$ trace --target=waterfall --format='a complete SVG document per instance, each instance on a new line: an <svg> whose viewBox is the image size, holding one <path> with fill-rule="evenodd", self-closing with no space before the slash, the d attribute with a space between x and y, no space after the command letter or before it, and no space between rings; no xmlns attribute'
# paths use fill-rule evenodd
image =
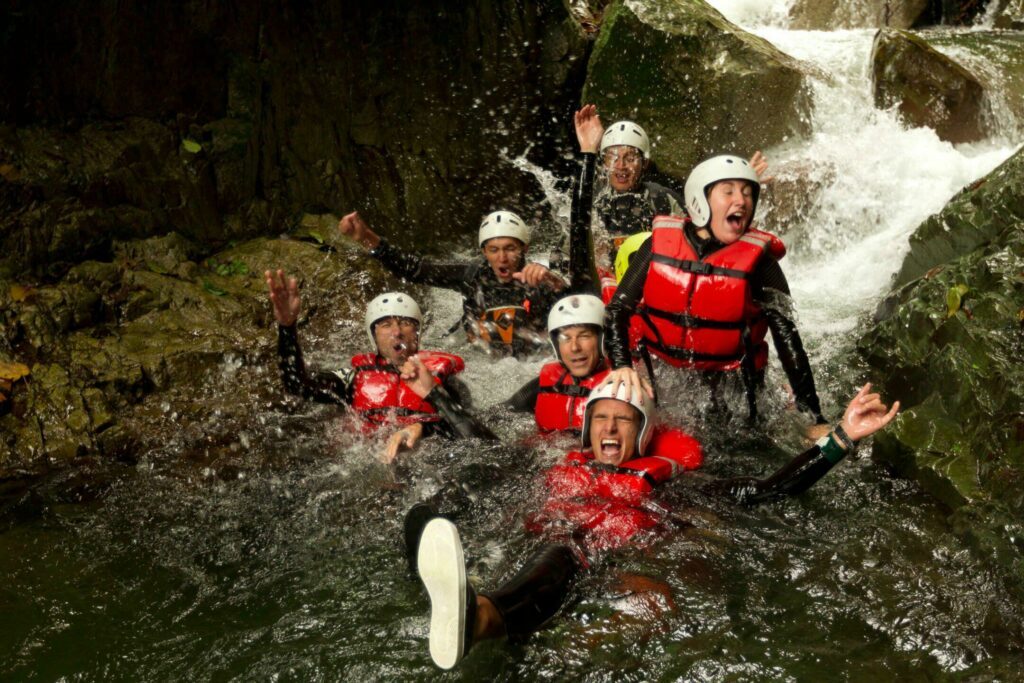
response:
<svg viewBox="0 0 1024 683"><path fill-rule="evenodd" d="M1017 148L1007 139L995 138L974 144L953 145L940 139L931 129L906 127L893 111L875 109L872 92L870 55L875 29L824 31L789 31L785 26L790 0L774 0L762 3L745 0L713 0L709 3L739 26L770 41L783 52L814 65L832 77L831 83L812 78L814 110L810 137L765 150L776 169L794 165L810 168L810 180L820 185L821 191L805 213L804 225L773 225L769 214L763 226L788 238L789 255L783 262L813 362L846 346L842 335L854 329L858 320L883 296L907 252L910 235L923 220L940 210L958 190L992 170Z"/></svg>

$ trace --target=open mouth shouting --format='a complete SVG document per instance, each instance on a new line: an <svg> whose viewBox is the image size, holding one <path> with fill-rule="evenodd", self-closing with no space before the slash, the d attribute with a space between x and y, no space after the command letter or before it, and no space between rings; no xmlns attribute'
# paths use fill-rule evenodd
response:
<svg viewBox="0 0 1024 683"><path fill-rule="evenodd" d="M726 218L726 222L730 229L738 233L743 232L746 226L747 218L746 212L742 209L737 209L728 214Z"/></svg>
<svg viewBox="0 0 1024 683"><path fill-rule="evenodd" d="M600 461L608 463L617 463L621 459L622 451L622 442L621 437L605 437L601 439L600 446Z"/></svg>

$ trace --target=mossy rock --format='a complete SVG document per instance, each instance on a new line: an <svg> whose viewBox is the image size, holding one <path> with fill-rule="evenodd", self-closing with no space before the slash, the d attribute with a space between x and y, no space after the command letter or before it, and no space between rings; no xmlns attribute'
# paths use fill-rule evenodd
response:
<svg viewBox="0 0 1024 683"><path fill-rule="evenodd" d="M75 267L57 285L35 288L15 302L6 287L4 320L19 347L30 348L37 358L29 376L20 377L0 412L5 438L0 445L0 472L42 466L90 454L122 456L136 439L153 441L153 433L165 428L163 413L142 412L127 435L122 425L150 394L165 392L194 397L214 383L226 357L273 366L274 328L263 272L280 268L302 283L304 322L318 336L337 329L337 320L359 320L368 300L383 290L401 288L365 252L330 230L332 220L320 223L328 239L257 238L231 247L197 263L191 260L198 252L191 242L174 234L117 245L117 263L86 262ZM4 351L0 361L11 362L15 358Z"/></svg>
<svg viewBox="0 0 1024 683"><path fill-rule="evenodd" d="M1024 207L1019 184L1024 181L1024 158L1019 152L977 185L954 198L941 213L925 222L912 237L912 248L897 279L897 288L878 309L875 324L857 344L885 397L902 401L903 411L895 423L877 437L873 456L911 478L955 512L954 518L982 553L994 558L1018 595L1024 597L1024 586L1019 573L1024 557L1019 528L1004 521L1024 519L1024 363L1019 362L1024 352L1024 233L1017 227Z"/></svg>
<svg viewBox="0 0 1024 683"><path fill-rule="evenodd" d="M719 12L700 0L648 1L612 4L608 9L590 60L582 101L596 104L606 124L624 118L635 120L646 129L654 144L653 156L661 169L682 179L698 161L718 153L737 153L743 156L808 132L811 102L806 80L811 68L782 53L770 43L731 24Z"/></svg>
<svg viewBox="0 0 1024 683"><path fill-rule="evenodd" d="M911 126L933 128L941 139L956 143L978 141L989 135L985 88L977 78L960 64L933 48L924 40L907 31L885 29L877 33L872 50L872 72L875 103L881 108L896 107L902 119Z"/></svg>
<svg viewBox="0 0 1024 683"><path fill-rule="evenodd" d="M1019 31L990 30L952 31L937 29L919 32L917 35L931 46L953 58L984 86L987 107L991 110L991 131L1010 140L1020 140L1024 128L1024 34Z"/></svg>

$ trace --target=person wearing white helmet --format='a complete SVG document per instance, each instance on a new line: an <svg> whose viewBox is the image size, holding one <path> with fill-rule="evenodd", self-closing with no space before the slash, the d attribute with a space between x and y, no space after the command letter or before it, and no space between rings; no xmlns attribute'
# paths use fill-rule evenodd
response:
<svg viewBox="0 0 1024 683"><path fill-rule="evenodd" d="M543 344L543 322L549 308L567 283L542 264L527 262L526 256L530 243L530 229L522 218L510 211L495 211L485 216L479 228L477 242L483 258L472 262L440 261L402 252L375 233L355 211L345 216L339 222L340 232L365 246L385 267L406 280L455 290L463 295L463 324L471 339L478 339L492 349L517 355L534 351Z"/></svg>
<svg viewBox="0 0 1024 683"><path fill-rule="evenodd" d="M286 277L282 270L266 271L265 276L278 330L279 363L286 391L310 400L349 406L363 421L364 431L371 432L382 427L400 427L389 441L383 459L390 462L402 448L412 448L422 437L444 428L434 405L421 399L400 379L400 368L416 354L429 369L434 379L463 399L467 394L454 377L464 369L463 359L455 355L436 351L419 351L419 334L423 316L417 302L406 293L390 292L377 296L366 307L364 327L374 352L354 355L349 368L333 372L310 372L306 369L299 344L296 324L302 307L297 279Z"/></svg>
<svg viewBox="0 0 1024 683"><path fill-rule="evenodd" d="M431 604L429 653L437 667L452 669L482 640L506 637L519 642L540 628L561 609L577 576L605 553L689 523L655 498L659 485L702 463L701 445L681 432L670 448L658 448L653 437L653 406L627 387L604 384L592 391L585 411L582 450L569 453L563 461L546 472L547 498L539 513L528 516L526 530L539 535L547 544L529 556L514 576L495 590L477 592L470 582L460 533L454 522L422 503L414 506L406 517L405 538L415 560L414 570L426 588ZM858 442L888 425L899 410L899 401L890 410L866 384L849 403L839 425L766 479L744 477L714 481L704 487L706 491L742 504L755 504L804 493L855 448Z"/></svg>
<svg viewBox="0 0 1024 683"><path fill-rule="evenodd" d="M597 296L586 294L566 296L555 303L548 315L548 332L556 360L545 364L536 378L519 389L506 403L513 410L533 413L540 431L579 431L582 426L583 410L591 390L600 383L610 368L603 354L602 343L604 316L604 305Z"/></svg>
<svg viewBox="0 0 1024 683"><path fill-rule="evenodd" d="M640 317L641 353L650 352L668 365L696 370L718 400L720 382L731 376L741 376L751 419L757 415L757 392L762 385L768 357L766 338L768 330L796 398L797 407L809 415L818 426L825 423L807 355L788 306L790 289L778 262L786 252L779 238L751 226L760 190L759 176L747 160L724 154L705 161L693 168L685 187L688 216L667 216L656 219L651 237L638 248L608 308L607 350L614 369L608 380L636 385L640 379L633 366L628 329L635 315ZM815 436L822 428L811 426L808 430Z"/></svg>
<svg viewBox="0 0 1024 683"><path fill-rule="evenodd" d="M596 276L604 285L614 282L613 267L619 246L631 235L650 230L655 215L684 215L684 200L677 190L654 181L653 177L668 179L657 173L652 163L650 139L642 127L631 121L618 121L605 129L597 113L596 105L588 104L575 113L574 122L577 138L583 158L581 173L574 187L570 217L569 264L573 275L574 291L582 291L575 283L596 270ZM758 150L749 162L760 176L767 170L767 162ZM606 181L594 197L593 190L599 154ZM591 239L591 225L595 209L602 237L596 240Z"/></svg>

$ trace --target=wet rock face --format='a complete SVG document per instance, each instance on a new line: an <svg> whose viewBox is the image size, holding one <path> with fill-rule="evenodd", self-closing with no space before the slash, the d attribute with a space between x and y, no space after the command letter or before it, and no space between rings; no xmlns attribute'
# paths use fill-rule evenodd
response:
<svg viewBox="0 0 1024 683"><path fill-rule="evenodd" d="M393 229L397 243L410 242L408 224L446 239L476 230L480 216L499 205L519 210L535 204L539 191L534 182L505 161L531 147L538 161L549 163L566 143L565 125L584 66L585 42L561 2L500 3L481 0L428 7L406 3L222 3L218 2L22 3L5 13L0 40L0 90L8 94L0 104L0 245L3 249L2 270L56 277L78 259L107 257L113 239L137 239L174 230L207 244L274 232L306 210L363 210L373 223Z"/></svg>
<svg viewBox="0 0 1024 683"><path fill-rule="evenodd" d="M1018 227L1024 215L1024 154L1019 152L987 177L958 194L942 212L920 226L911 240L911 250L896 280L897 290L879 307L876 324L859 343L860 354L868 361L885 394L902 401L903 414L894 426L876 438L875 455L920 483L957 512L955 519L974 520L971 534L984 552L1000 559L1024 595L1024 581L1020 580L1024 559L1013 531L1024 513L1024 364L1020 360L1024 351L1024 236Z"/></svg>
<svg viewBox="0 0 1024 683"><path fill-rule="evenodd" d="M805 82L805 67L765 41L730 24L717 11L699 0L665 4L647 0L609 6L590 60L583 101L596 103L605 123L628 117L644 127L653 141L652 156L662 170L683 179L696 163L714 154L735 153L744 156L807 130L810 102Z"/></svg>
<svg viewBox="0 0 1024 683"><path fill-rule="evenodd" d="M1024 0L998 0L998 6L993 24L995 28L999 29L1020 30L1024 29Z"/></svg>
<svg viewBox="0 0 1024 683"><path fill-rule="evenodd" d="M212 382L226 407L212 400L191 407L197 415L212 405L251 416L253 404L236 398L255 390L253 385L239 385L226 391L220 373L226 358L236 358L238 366L261 368L262 388L281 398L282 390L276 376L274 326L263 280L263 270L280 267L301 280L304 318L321 331L335 328L338 320L360 320L366 300L385 287L383 272L347 245L335 247L302 240L256 238L197 262L198 245L175 233L161 237L115 244L113 262L88 261L73 267L58 285L30 288L0 280L0 366L8 377L12 360L31 369L8 385L9 398L0 414L0 477L13 469L30 469L83 456L136 457L138 442L167 429L169 416L152 409L152 401L182 396L185 404L195 403L195 395ZM359 268L361 286L353 289L353 268Z"/></svg>
<svg viewBox="0 0 1024 683"><path fill-rule="evenodd" d="M909 28L917 23L927 12L931 0L796 0L790 8L790 28L804 30L832 30L836 29L888 27L895 28Z"/></svg>
<svg viewBox="0 0 1024 683"><path fill-rule="evenodd" d="M882 108L897 106L900 115L909 125L933 128L941 139L956 143L982 140L990 133L987 123L985 89L978 79L961 65L932 48L923 40L905 31L881 30L876 36L872 51L873 85L876 105Z"/></svg>

